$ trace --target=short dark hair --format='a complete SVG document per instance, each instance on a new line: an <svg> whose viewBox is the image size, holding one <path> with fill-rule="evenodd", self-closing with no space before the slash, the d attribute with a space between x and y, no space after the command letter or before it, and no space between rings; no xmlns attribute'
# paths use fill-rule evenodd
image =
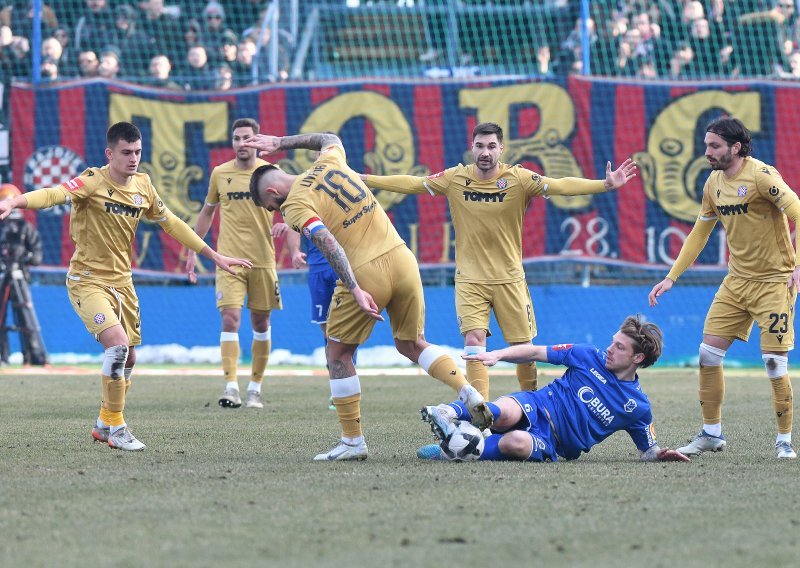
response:
<svg viewBox="0 0 800 568"><path fill-rule="evenodd" d="M121 140L130 143L138 141L142 138L140 130L134 124L127 122L117 122L107 129L106 142L108 147L113 147Z"/></svg>
<svg viewBox="0 0 800 568"><path fill-rule="evenodd" d="M737 142L741 143L741 147L737 155L742 157L746 157L750 155L752 151L752 137L750 132L740 120L732 117L722 117L713 121L707 126L706 131L717 135L727 142L731 146Z"/></svg>
<svg viewBox="0 0 800 568"><path fill-rule="evenodd" d="M489 135L493 134L497 136L498 142L502 144L503 142L503 131L501 127L495 123L488 122L477 124L474 128L472 134L473 142L478 135Z"/></svg>
<svg viewBox="0 0 800 568"><path fill-rule="evenodd" d="M238 128L247 127L252 128L255 134L259 134L260 128L259 123L255 119L249 118L239 118L234 121L230 132Z"/></svg>
<svg viewBox="0 0 800 568"><path fill-rule="evenodd" d="M255 169L251 175L249 186L252 201L255 205L263 207L263 204L258 193L258 184L260 179L272 171L276 171L280 168L271 164L264 164Z"/></svg>
<svg viewBox="0 0 800 568"><path fill-rule="evenodd" d="M628 316L620 327L619 331L631 339L633 343L634 354L643 353L645 357L639 367L645 368L654 364L662 354L663 344L663 333L655 323L643 321L642 317L638 314L635 316Z"/></svg>

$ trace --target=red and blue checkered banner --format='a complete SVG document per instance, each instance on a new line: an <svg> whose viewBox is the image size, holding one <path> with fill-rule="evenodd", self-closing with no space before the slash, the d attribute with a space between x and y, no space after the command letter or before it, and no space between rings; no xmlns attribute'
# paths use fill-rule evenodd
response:
<svg viewBox="0 0 800 568"><path fill-rule="evenodd" d="M800 130L800 91L796 86L778 83L635 83L571 78L561 82L494 82L468 83L358 82L270 86L217 94L181 94L100 82L70 83L38 89L15 85L11 94L13 157L13 179L27 190L56 184L77 174L86 165L104 165L105 132L109 124L122 120L134 121L145 136L142 169L149 173L166 204L191 224L204 203L210 169L231 157L229 127L237 117L257 117L263 132L278 135L330 130L342 136L353 169L371 173L427 175L468 160L472 126L488 120L502 125L505 133L504 162L518 163L551 177L575 176L597 178L604 175L606 161L616 165L632 155L640 165L640 175L618 192L590 197L534 199L525 217L523 253L525 257L560 256L599 257L643 264L668 264L676 255L698 212L701 189L709 172L702 146L706 123L724 113L739 117L754 133L755 156L776 166L792 187L800 183L800 163L794 158ZM453 232L445 199L427 195L409 196L384 193L378 195L407 243L423 263L448 263L454 259ZM155 226L142 223L133 254L139 268L180 272L179 246ZM46 264L65 265L73 249L68 237L68 207L34 214L47 247ZM728 255L719 229L698 260L707 266L724 264ZM300 172L311 165L312 153L297 150L276 157L287 171Z"/></svg>

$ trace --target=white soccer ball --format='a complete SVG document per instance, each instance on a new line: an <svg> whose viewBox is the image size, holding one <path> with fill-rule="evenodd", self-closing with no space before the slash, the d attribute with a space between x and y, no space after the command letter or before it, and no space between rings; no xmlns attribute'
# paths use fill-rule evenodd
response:
<svg viewBox="0 0 800 568"><path fill-rule="evenodd" d="M449 438L440 444L443 453L448 460L457 462L478 460L484 448L485 441L481 431L469 422L456 420L454 423L455 428Z"/></svg>

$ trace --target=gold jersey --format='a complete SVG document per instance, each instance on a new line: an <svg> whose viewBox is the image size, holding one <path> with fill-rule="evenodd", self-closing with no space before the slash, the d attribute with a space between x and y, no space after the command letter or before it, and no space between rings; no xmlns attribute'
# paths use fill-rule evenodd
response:
<svg viewBox="0 0 800 568"><path fill-rule="evenodd" d="M99 280L112 286L123 286L132 283L131 266L132 250L137 228L142 216L159 223L171 215L158 195L148 175L142 172L132 175L127 185L119 185L112 180L108 172L108 166L88 168L77 177L54 188L63 193L64 202L71 202L70 236L76 248L70 262L69 273L77 277Z"/></svg>
<svg viewBox="0 0 800 568"><path fill-rule="evenodd" d="M294 230L309 236L318 222L324 224L343 248L353 270L395 248L405 244L390 221L387 215L372 193L361 180L358 174L348 167L344 148L339 145L331 145L323 150L311 168L299 176L292 185L288 196L281 208L284 219Z"/></svg>
<svg viewBox="0 0 800 568"><path fill-rule="evenodd" d="M236 160L232 160L215 167L211 173L206 203L214 206L219 205L221 218L217 246L218 252L223 255L251 260L255 268L274 268L276 264L274 244L271 233L273 222L273 213L255 205L252 201L249 189L250 177L256 168L269 163L258 158L253 168L244 170L236 167Z"/></svg>
<svg viewBox="0 0 800 568"><path fill-rule="evenodd" d="M775 168L751 157L746 157L738 173L729 179L722 170L713 171L705 183L699 219L705 221L720 220L726 232L728 247L730 252L729 271L731 275L757 281L770 282L785 281L793 272L795 265L795 251L791 240L787 216L782 212L790 205L798 201L798 197L786 183Z"/></svg>

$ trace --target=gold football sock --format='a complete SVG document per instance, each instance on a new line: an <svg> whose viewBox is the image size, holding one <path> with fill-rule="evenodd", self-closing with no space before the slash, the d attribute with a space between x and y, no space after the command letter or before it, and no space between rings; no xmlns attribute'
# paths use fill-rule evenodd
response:
<svg viewBox="0 0 800 568"><path fill-rule="evenodd" d="M468 383L460 370L456 365L455 360L446 353L436 358L427 370L429 375L442 382L456 391L459 392L461 388Z"/></svg>
<svg viewBox="0 0 800 568"><path fill-rule="evenodd" d="M699 376L699 398L704 424L717 424L721 423L721 409L724 396L725 388L722 366L705 367L701 366Z"/></svg>
<svg viewBox="0 0 800 568"><path fill-rule="evenodd" d="M788 374L771 380L770 381L772 388L772 399L774 408L776 413L778 430L778 434L786 434L792 432L793 412L793 395L792 386Z"/></svg>
<svg viewBox="0 0 800 568"><path fill-rule="evenodd" d="M333 403L336 408L338 418L342 428L342 436L352 438L362 436L362 432L360 418L360 407L361 393L356 394L340 398L333 398Z"/></svg>
<svg viewBox="0 0 800 568"><path fill-rule="evenodd" d="M251 380L256 383L261 383L268 362L271 346L271 340L263 341L253 340L252 345L252 376Z"/></svg>
<svg viewBox="0 0 800 568"><path fill-rule="evenodd" d="M521 390L526 391L536 391L538 386L538 374L535 362L529 363L520 363L516 365L516 374L519 384Z"/></svg>
<svg viewBox="0 0 800 568"><path fill-rule="evenodd" d="M482 395L485 400L489 400L489 378L488 369L481 361L466 361L466 374L468 382Z"/></svg>
<svg viewBox="0 0 800 568"><path fill-rule="evenodd" d="M107 425L112 427L124 424L123 412L125 403L125 378L113 379L109 377L103 376L104 391L103 408L101 408L100 419Z"/></svg>
<svg viewBox="0 0 800 568"><path fill-rule="evenodd" d="M240 350L238 341L221 341L220 344L221 352L222 366L225 382L237 382L237 371L239 355Z"/></svg>

